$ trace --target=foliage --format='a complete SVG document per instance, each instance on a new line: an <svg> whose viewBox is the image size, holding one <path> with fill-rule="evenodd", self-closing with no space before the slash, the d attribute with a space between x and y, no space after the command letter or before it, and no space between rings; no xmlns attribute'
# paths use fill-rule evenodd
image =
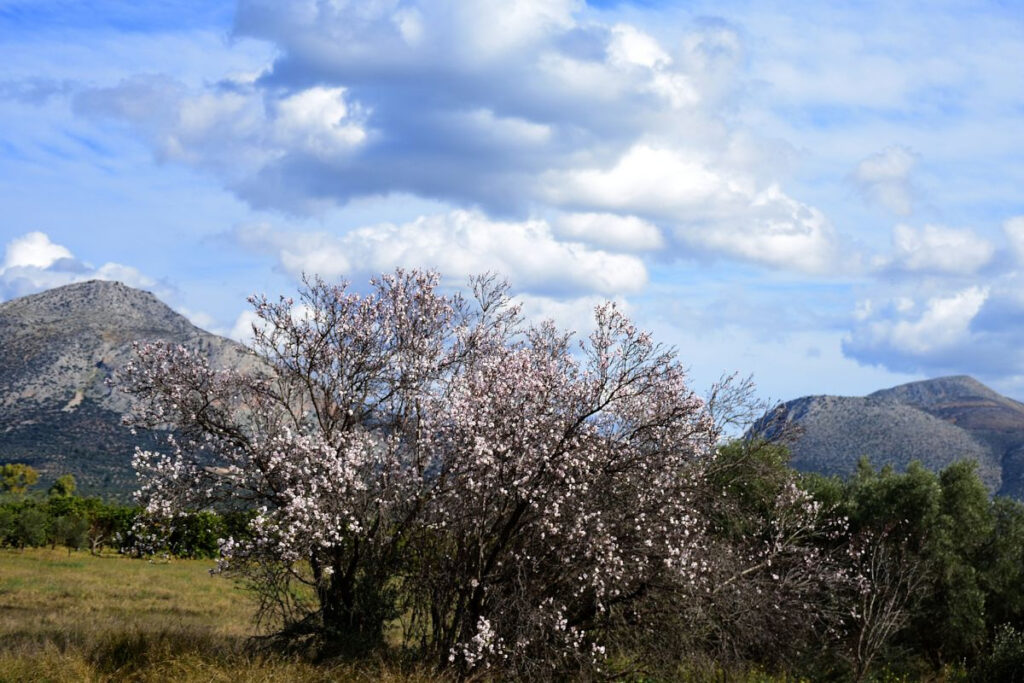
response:
<svg viewBox="0 0 1024 683"><path fill-rule="evenodd" d="M1009 625L1004 625L998 629L991 643L991 648L970 671L970 680L981 682L1000 681L1017 683L1024 680L1024 633Z"/></svg>
<svg viewBox="0 0 1024 683"><path fill-rule="evenodd" d="M9 463L0 465L0 492L7 492L15 494L23 494L33 485L38 481L39 475L35 469L28 465L20 463Z"/></svg>
<svg viewBox="0 0 1024 683"><path fill-rule="evenodd" d="M53 519L50 535L53 547L60 544L66 547L69 553L73 550L78 550L86 545L88 538L88 532L90 527L89 520L83 516L75 515L71 516L62 516Z"/></svg>
<svg viewBox="0 0 1024 683"><path fill-rule="evenodd" d="M893 666L940 668L944 665L975 661L984 653L994 633L1004 625L1019 627L1024 617L1024 503L1007 499L990 499L972 462L958 462L936 474L913 462L903 474L886 467L876 471L865 458L848 482L814 476L805 477L805 484L817 498L835 501L842 513L849 516L852 537L866 539L865 556L873 565L863 572L870 581L863 596L863 607L855 616L852 633L862 640L873 629L885 631L886 637L876 644L867 664L877 657ZM874 616L866 608L869 603L875 608Z"/></svg>
<svg viewBox="0 0 1024 683"><path fill-rule="evenodd" d="M209 511L188 513L178 516L171 527L159 530L164 541L157 546L145 545L138 536L142 533L152 534L155 530L140 515L141 509L92 498L53 494L47 498L16 496L0 499L0 547L7 546L21 548L62 545L70 551L87 547L92 554L99 554L106 548L131 554L141 554L140 550L186 558L213 558L219 554L219 540L229 535L244 539L251 515L247 513L231 513L220 515Z"/></svg>
<svg viewBox="0 0 1024 683"><path fill-rule="evenodd" d="M681 620L677 641L690 641L689 647L722 663L741 666L754 662L787 671L813 665L813 654L834 645L842 633L845 618L860 578L850 553L844 521L797 486L797 475L788 465L788 454L784 446L757 440L735 440L720 447L716 461L707 474L706 498L701 509L708 522L707 590L686 595L673 606L677 616L665 615L667 621Z"/></svg>
<svg viewBox="0 0 1024 683"><path fill-rule="evenodd" d="M48 490L48 494L52 496L63 497L73 496L76 488L76 482L72 474L64 474L57 478L54 483Z"/></svg>
<svg viewBox="0 0 1024 683"><path fill-rule="evenodd" d="M578 344L552 326L524 327L502 284L486 277L474 280L474 301L439 294L436 274L400 271L374 281L366 297L314 279L298 301L255 299L255 343L262 371L212 370L200 354L159 344L143 347L123 378L126 388L146 400L133 422L138 426L175 425L177 435L164 453L144 452L136 457L148 513L169 520L182 510L247 504L257 509L250 540L229 539L223 546L223 568L248 580L262 598L265 615L279 619L289 637L313 636L321 648L359 652L382 644L385 624L399 613L419 655L466 673L492 668L521 676L546 677L599 664L607 635L635 618L641 599L659 584L690 585L704 569L703 521L693 514L702 473L712 459L717 430L673 355L639 331L611 304L597 308L595 333ZM295 582L314 589L312 604L296 598Z"/></svg>
<svg viewBox="0 0 1024 683"><path fill-rule="evenodd" d="M48 518L44 511L33 505L22 505L19 515L15 519L12 540L14 545L21 548L39 546L44 544L47 540L47 534Z"/></svg>

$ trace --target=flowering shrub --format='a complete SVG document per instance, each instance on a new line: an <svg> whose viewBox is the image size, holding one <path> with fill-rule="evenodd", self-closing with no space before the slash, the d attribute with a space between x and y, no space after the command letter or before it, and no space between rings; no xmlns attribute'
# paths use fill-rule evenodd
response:
<svg viewBox="0 0 1024 683"><path fill-rule="evenodd" d="M714 562L702 502L719 432L704 402L691 392L676 357L634 326L612 303L596 308L594 333L580 341L548 324L525 326L503 283L484 276L472 281L473 296L442 295L436 273L398 271L375 280L366 296L316 279L308 282L299 300L251 298L257 317L253 358L235 369L212 369L200 352L162 344L143 346L120 378L126 390L144 399L129 421L139 427L173 426L164 451L137 453L141 500L152 517L171 518L187 510L224 507L254 511L247 538L224 538L220 568L246 579L261 599L262 614L286 639L335 651L356 652L381 645L386 627L400 616L406 642L441 667L468 673L488 670L541 679L600 666L617 626L639 623L656 590L709 594ZM798 522L783 520L757 551L758 576L772 576L771 559L792 556L790 547L818 512L789 488L782 509L801 511ZM727 580L731 595L750 572L742 562L729 565L742 575ZM809 549L789 564L815 570Z"/></svg>

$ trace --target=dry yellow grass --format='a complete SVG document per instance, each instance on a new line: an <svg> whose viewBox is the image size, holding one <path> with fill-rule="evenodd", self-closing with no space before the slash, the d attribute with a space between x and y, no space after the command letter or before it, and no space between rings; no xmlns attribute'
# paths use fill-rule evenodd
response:
<svg viewBox="0 0 1024 683"><path fill-rule="evenodd" d="M155 563L113 555L93 557L86 553L34 549L23 551L0 549L0 683L31 681L77 682L134 681L160 683L168 681L242 683L315 683L331 681L402 683L439 683L443 678L421 670L404 670L392 662L373 661L316 665L296 659L254 654L244 646L252 631L253 606L246 593L221 576L210 576L213 561L183 560ZM686 667L667 680L706 681L729 680L760 683L787 680L758 672L725 672L712 664L708 667Z"/></svg>
<svg viewBox="0 0 1024 683"><path fill-rule="evenodd" d="M30 638L36 633L51 633L56 629L75 629L86 624L91 632L106 630L121 631L137 629L146 632L174 630L201 631L222 638L243 638L251 632L252 606L244 593L223 577L209 575L213 561L185 560L152 563L117 555L95 557L83 552L69 553L61 550L32 549L23 551L0 550L0 631L6 635L17 634L19 638Z"/></svg>
<svg viewBox="0 0 1024 683"><path fill-rule="evenodd" d="M252 631L253 606L244 593L223 577L208 575L213 561L183 560L155 563L118 556L93 557L87 554L37 549L24 551L0 550L0 681L225 681L230 683L284 681L429 681L436 677L398 672L394 667L380 663L315 666L302 661L253 655L244 646Z"/></svg>

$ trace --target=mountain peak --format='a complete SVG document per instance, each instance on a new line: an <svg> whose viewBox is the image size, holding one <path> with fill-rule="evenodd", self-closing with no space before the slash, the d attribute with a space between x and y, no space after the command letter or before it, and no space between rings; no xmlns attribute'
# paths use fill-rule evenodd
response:
<svg viewBox="0 0 1024 683"><path fill-rule="evenodd" d="M70 333L87 328L101 328L122 329L127 332L160 329L186 334L200 332L190 322L158 299L150 292L130 287L120 282L103 280L91 280L62 286L2 303L0 307L0 324L16 319L24 324L47 325L60 325Z"/></svg>
<svg viewBox="0 0 1024 683"><path fill-rule="evenodd" d="M980 476L992 491L1024 499L1024 405L1002 395L970 376L958 375L913 382L875 392L865 397L807 396L785 403L761 423L765 425L784 423L797 425L801 432L791 446L792 462L799 469L834 474L850 474L860 456L868 456L876 466L889 464L900 470L915 459L937 471L958 460L973 459L978 463Z"/></svg>
<svg viewBox="0 0 1024 683"><path fill-rule="evenodd" d="M134 483L129 465L135 445L153 446L120 425L120 415L129 408L132 398L110 387L106 381L133 356L132 342L163 341L196 349L207 355L214 366L239 366L246 358L238 344L200 330L150 293L115 281L95 280L76 283L0 303L0 457L30 463L49 478L71 471L86 492L127 491Z"/></svg>
<svg viewBox="0 0 1024 683"><path fill-rule="evenodd" d="M969 375L955 375L913 382L871 393L868 398L889 398L921 407L966 400L985 400L1000 403L1011 401Z"/></svg>

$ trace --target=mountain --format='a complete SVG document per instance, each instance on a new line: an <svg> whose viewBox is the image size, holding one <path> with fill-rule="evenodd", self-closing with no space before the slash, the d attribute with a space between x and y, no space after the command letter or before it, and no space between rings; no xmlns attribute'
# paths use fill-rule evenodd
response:
<svg viewBox="0 0 1024 683"><path fill-rule="evenodd" d="M801 470L844 475L853 471L860 456L868 456L876 466L886 464L902 469L914 459L937 471L960 459L975 459L978 463L980 476L992 492L1024 500L1024 405L1001 395L969 376L953 376L911 383L875 392L865 397L807 396L783 404L754 429L770 436L777 434L784 424L799 427L791 448L793 466Z"/></svg>
<svg viewBox="0 0 1024 683"><path fill-rule="evenodd" d="M150 293L108 281L91 281L60 287L0 304L0 462L26 462L41 471L41 487L63 473L74 474L81 492L126 498L135 485L130 463L135 446L151 447L156 437L151 434L134 435L121 424L121 415L130 405L131 398L107 385L106 380L132 357L132 343L163 340L202 350L217 367L246 362L240 345L197 328Z"/></svg>

